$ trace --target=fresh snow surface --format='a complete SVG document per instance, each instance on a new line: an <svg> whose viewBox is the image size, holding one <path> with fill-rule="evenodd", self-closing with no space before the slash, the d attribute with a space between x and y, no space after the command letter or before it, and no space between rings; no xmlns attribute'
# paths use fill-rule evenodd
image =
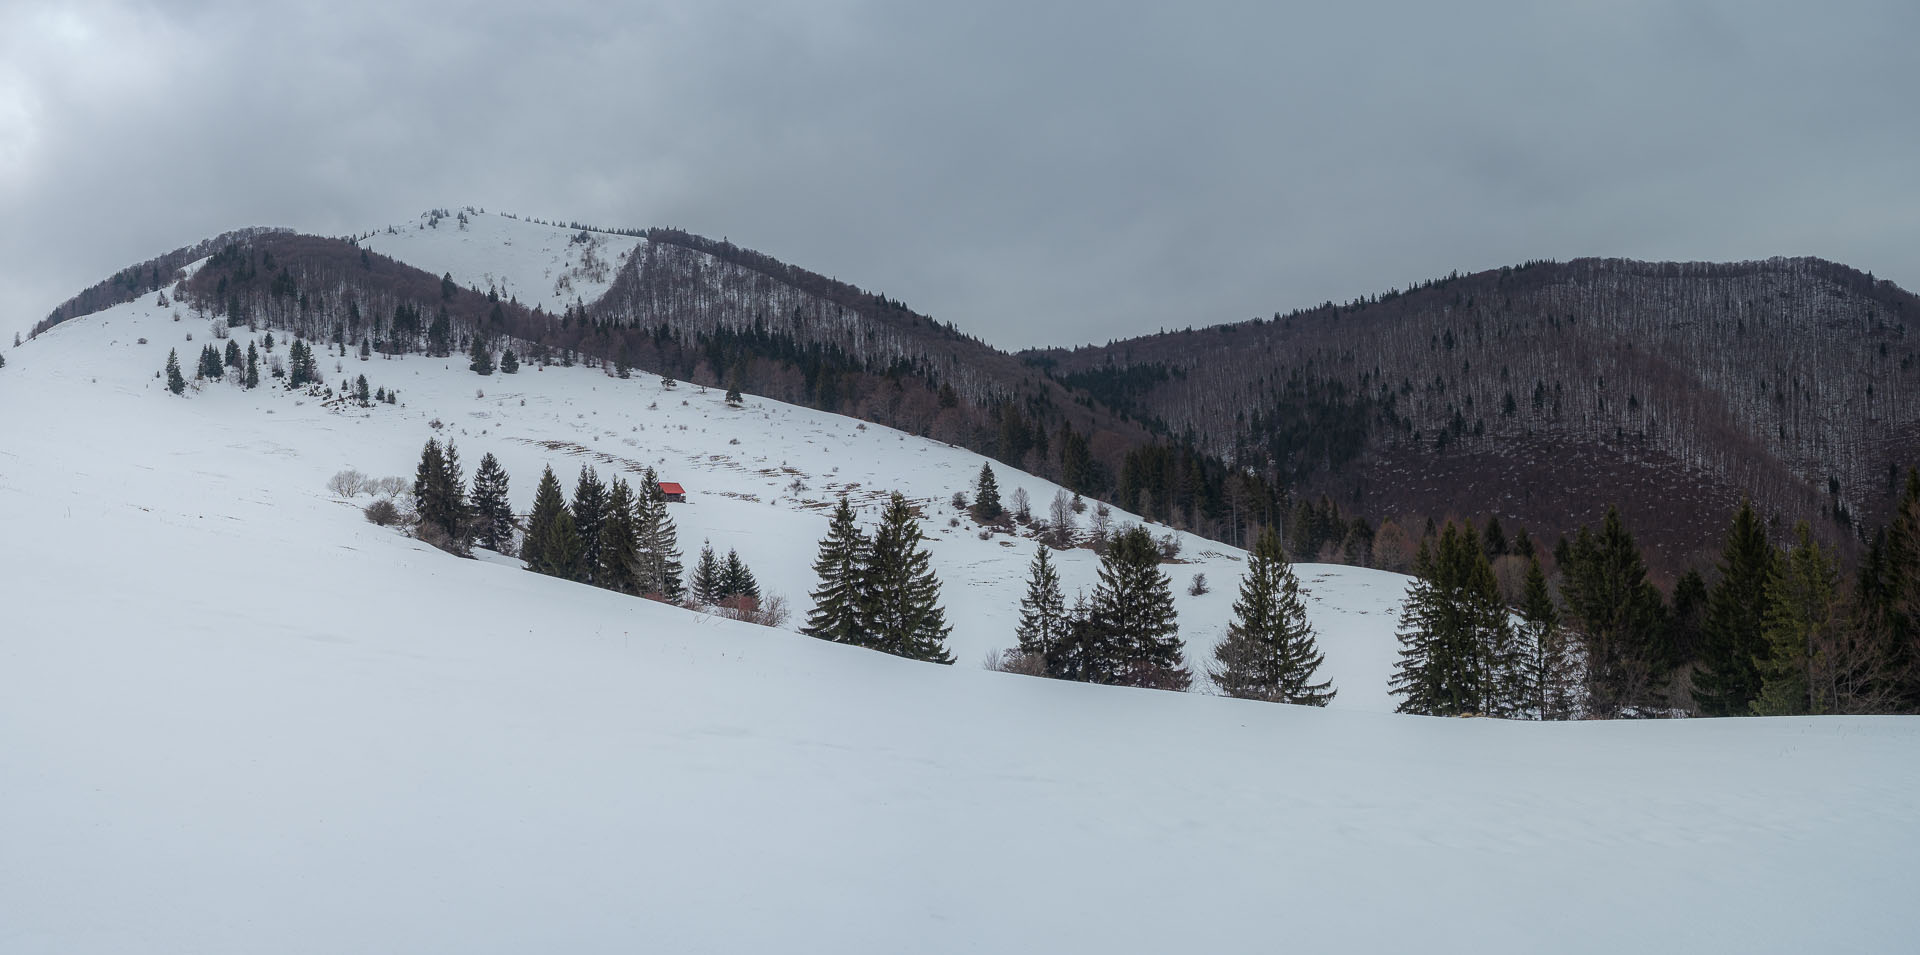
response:
<svg viewBox="0 0 1920 955"><path fill-rule="evenodd" d="M556 316L575 304L592 304L608 291L620 267L633 252L647 243L643 238L600 232L586 232L536 223L492 213L466 212L467 225L460 225L457 212L434 221L430 215L380 231L362 240L360 245L436 275L451 275L460 286L481 290L496 289L503 299L513 298L530 308L537 306Z"/></svg>
<svg viewBox="0 0 1920 955"><path fill-rule="evenodd" d="M139 302L67 324L10 353L0 379L0 731L0 952L1034 951L1909 951L1920 923L1905 876L1920 850L1920 719L1854 718L1554 724L1412 718L1383 713L1400 577L1342 568L1303 566L1343 712L1060 683L982 671L979 658L1007 641L1031 543L946 529L947 496L970 481L979 457L868 425L751 398L745 410L647 376L621 382L584 368L478 379L452 359L322 363L400 390L404 406L339 412L268 387L248 394L224 383L175 399L152 376L175 346L189 372L209 329ZM918 664L531 575L500 559L461 561L369 524L322 486L338 468L408 476L436 417L471 469L485 450L502 458L524 510L543 461L571 484L580 462L653 464L693 493L674 513L690 559L703 537L740 550L766 586L802 612L825 501L845 489L867 504L894 486L926 502L959 666ZM1237 551L1188 539L1196 564L1172 567L1188 640L1215 639L1237 582ZM1090 554L1061 554L1069 591L1092 584ZM1046 482L998 468L1004 494L1024 485L1043 508ZM1187 598L1190 570L1207 571L1214 593Z"/></svg>

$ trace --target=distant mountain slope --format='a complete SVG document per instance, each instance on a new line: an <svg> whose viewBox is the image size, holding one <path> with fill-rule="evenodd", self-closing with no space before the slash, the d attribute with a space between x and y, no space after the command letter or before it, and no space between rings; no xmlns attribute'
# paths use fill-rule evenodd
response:
<svg viewBox="0 0 1920 955"><path fill-rule="evenodd" d="M1059 378L1171 433L1191 433L1209 449L1333 495L1341 505L1372 515L1499 515L1550 536L1595 519L1608 502L1620 502L1668 569L1717 541L1729 510L1746 493L1782 521L1814 516L1831 539L1848 538L1847 521L1880 522L1888 514L1895 471L1920 460L1920 297L1846 267L1815 259L1784 259L1723 265L1584 259L1457 276L1343 306L1327 305L1262 321L1175 332L1084 348L1037 350L1024 356Z"/></svg>

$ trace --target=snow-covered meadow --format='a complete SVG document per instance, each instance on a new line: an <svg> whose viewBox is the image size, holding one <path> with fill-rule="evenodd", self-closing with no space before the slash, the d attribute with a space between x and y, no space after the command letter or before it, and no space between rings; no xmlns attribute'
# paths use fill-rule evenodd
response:
<svg viewBox="0 0 1920 955"><path fill-rule="evenodd" d="M982 657L1009 642L1032 541L948 526L951 492L969 487L982 459L964 450L753 397L730 409L719 393L575 367L478 378L458 359L323 359L323 376L400 389L402 406L338 409L267 386L251 393L223 383L175 399L154 376L173 347L189 371L209 328L144 301L65 324L9 354L0 384L0 860L0 952L1016 951L1020 950L1907 951L1920 926L1903 874L1920 851L1920 719L1884 718L1541 724L1394 717L1386 691L1402 577L1312 564L1301 568L1338 697L1329 711L1052 682L983 671ZM834 494L868 504L895 488L923 503L960 665L923 665L540 577L496 561L462 561L370 524L324 486L340 468L409 476L427 436L454 439L469 470L489 450L507 466L521 511L548 462L570 488L579 467L653 467L691 492L673 512L689 562L703 539L740 551L768 589L805 614L811 559ZM1241 555L1190 537L1173 572L1183 633L1197 662L1225 624ZM1093 584L1093 555L1060 554L1067 593ZM1003 496L1022 486L1042 510L1054 486L998 466ZM1194 572L1207 573L1213 593L1184 593Z"/></svg>

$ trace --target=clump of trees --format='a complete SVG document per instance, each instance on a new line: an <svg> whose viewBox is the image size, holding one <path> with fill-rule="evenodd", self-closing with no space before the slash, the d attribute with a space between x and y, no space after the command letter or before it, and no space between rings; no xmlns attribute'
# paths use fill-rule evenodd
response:
<svg viewBox="0 0 1920 955"><path fill-rule="evenodd" d="M945 645L951 629L940 603L940 583L932 571L919 524L905 496L893 493L870 537L859 527L847 498L841 497L813 565L821 583L811 594L815 604L802 631L820 639L866 647L904 657L942 664L954 662Z"/></svg>

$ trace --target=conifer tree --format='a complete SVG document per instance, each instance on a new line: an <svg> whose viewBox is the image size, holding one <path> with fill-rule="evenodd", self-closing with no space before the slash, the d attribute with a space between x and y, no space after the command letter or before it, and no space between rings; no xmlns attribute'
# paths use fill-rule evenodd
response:
<svg viewBox="0 0 1920 955"><path fill-rule="evenodd" d="M223 363L227 367L239 370L243 368L242 359L237 341L229 338L224 350Z"/></svg>
<svg viewBox="0 0 1920 955"><path fill-rule="evenodd" d="M1776 562L1769 586L1764 635L1769 653L1758 662L1763 685L1751 708L1756 715L1795 715L1861 711L1861 696L1873 696L1879 672L1849 673L1847 668L1858 663L1877 664L1880 658L1862 658L1852 645L1856 625L1840 584L1838 569L1831 554L1814 542L1810 526L1804 520L1795 527L1796 546Z"/></svg>
<svg viewBox="0 0 1920 955"><path fill-rule="evenodd" d="M1045 661L1067 635L1068 620L1059 578L1050 558L1046 544L1037 544L1034 558L1030 566L1028 589L1020 604L1020 617L1016 632L1019 652L1034 660Z"/></svg>
<svg viewBox="0 0 1920 955"><path fill-rule="evenodd" d="M863 627L863 597L864 569L868 560L868 541L856 523L855 514L846 497L842 495L832 516L826 537L821 540L813 569L821 583L809 594L815 603L801 632L823 640L866 646L872 644Z"/></svg>
<svg viewBox="0 0 1920 955"><path fill-rule="evenodd" d="M894 491L875 529L861 581L865 595L861 625L875 649L908 658L950 665L954 661L945 646L950 629L940 603L940 585L931 568L930 556L923 546L923 534L903 494Z"/></svg>
<svg viewBox="0 0 1920 955"><path fill-rule="evenodd" d="M1585 672L1586 713L1608 719L1633 711L1646 716L1666 705L1662 693L1665 674L1660 663L1669 656L1661 645L1665 635L1665 606L1657 590L1646 579L1645 564L1617 509L1610 506L1598 535L1582 528L1571 547L1563 585L1563 599L1582 640Z"/></svg>
<svg viewBox="0 0 1920 955"><path fill-rule="evenodd" d="M646 592L636 504L632 490L626 481L616 476L613 480L606 501L599 536L599 565L593 576L599 586L622 593L637 595Z"/></svg>
<svg viewBox="0 0 1920 955"><path fill-rule="evenodd" d="M175 395L180 395L185 391L186 383L181 371L176 349L171 349L169 355L165 370L168 390Z"/></svg>
<svg viewBox="0 0 1920 955"><path fill-rule="evenodd" d="M761 596L756 579L735 549L731 549L722 565L718 582L715 588L716 604L738 596L757 603Z"/></svg>
<svg viewBox="0 0 1920 955"><path fill-rule="evenodd" d="M990 522L998 519L1004 512L1000 498L995 475L989 463L983 463L976 481L974 500L972 507L972 515L977 521Z"/></svg>
<svg viewBox="0 0 1920 955"><path fill-rule="evenodd" d="M430 438L417 468L414 491L416 518L421 526L434 528L444 534L452 550L457 553L465 553L470 523L463 475L456 448L450 441L443 449L435 439Z"/></svg>
<svg viewBox="0 0 1920 955"><path fill-rule="evenodd" d="M1769 588L1777 556L1750 502L1743 502L1730 526L1719 565L1720 577L1709 592L1703 626L1702 662L1694 675L1692 695L1703 716L1747 715L1761 688L1757 659L1765 655L1764 616L1770 603Z"/></svg>
<svg viewBox="0 0 1920 955"><path fill-rule="evenodd" d="M547 525L538 546L539 564L529 563L530 569L566 580L585 582L587 578L584 563L582 542L571 511L564 506Z"/></svg>
<svg viewBox="0 0 1920 955"><path fill-rule="evenodd" d="M477 468L472 483L471 505L473 513L474 540L477 545L497 553L511 554L514 537L514 517L509 497L509 477L492 453L485 453Z"/></svg>
<svg viewBox="0 0 1920 955"><path fill-rule="evenodd" d="M1881 632L1894 712L1910 713L1920 711L1920 468L1908 470L1904 490L1885 531L1875 562L1862 573L1862 609Z"/></svg>
<svg viewBox="0 0 1920 955"><path fill-rule="evenodd" d="M550 465L544 471L536 491L533 507L528 517L521 554L529 569L545 573L547 565L543 549L550 536L552 523L566 507L560 484Z"/></svg>
<svg viewBox="0 0 1920 955"><path fill-rule="evenodd" d="M259 386L259 370L258 351L253 343L249 342L247 352L244 386L250 390Z"/></svg>
<svg viewBox="0 0 1920 955"><path fill-rule="evenodd" d="M491 353L481 335L474 334L470 351L470 370L482 376L489 376L494 373L495 368Z"/></svg>
<svg viewBox="0 0 1920 955"><path fill-rule="evenodd" d="M1391 684L1393 694L1401 697L1398 712L1451 716L1475 714L1508 716L1521 714L1528 705L1527 654L1520 638L1514 633L1482 545L1471 524L1457 526L1449 520L1432 547L1423 540L1416 561L1416 579L1402 608L1399 633L1402 650Z"/></svg>
<svg viewBox="0 0 1920 955"><path fill-rule="evenodd" d="M1301 595L1299 583L1277 533L1269 526L1257 538L1225 638L1214 650L1215 663L1209 673L1224 694L1238 698L1318 706L1325 706L1336 694L1329 681L1312 682L1323 661Z"/></svg>
<svg viewBox="0 0 1920 955"><path fill-rule="evenodd" d="M1158 568L1160 548L1143 526L1135 525L1115 535L1104 553L1090 609L1091 644L1086 649L1085 673L1091 682L1185 690L1192 678L1184 663L1184 642L1179 638L1170 581Z"/></svg>
<svg viewBox="0 0 1920 955"><path fill-rule="evenodd" d="M669 513L665 496L652 468L647 468L639 488L635 490L635 520L638 543L636 582L641 595L657 594L668 602L678 602L684 597L683 572L677 540L677 530Z"/></svg>
<svg viewBox="0 0 1920 955"><path fill-rule="evenodd" d="M606 516L607 490L591 466L583 466L575 487L571 504L574 526L581 545L581 559L579 570L586 575L578 578L584 582L595 583L594 575L600 567L600 531Z"/></svg>
<svg viewBox="0 0 1920 955"><path fill-rule="evenodd" d="M1532 693L1532 708L1537 718L1544 720L1569 720L1577 716L1578 690L1576 670L1570 643L1560 624L1559 615L1537 556L1531 556L1529 562L1520 612L1527 635L1526 644L1531 650L1531 672L1527 687Z"/></svg>
<svg viewBox="0 0 1920 955"><path fill-rule="evenodd" d="M504 349L500 362L499 369L503 374L516 374L519 369L519 359L511 347Z"/></svg>
<svg viewBox="0 0 1920 955"><path fill-rule="evenodd" d="M722 569L709 540L703 543L702 551L694 570L691 589L694 599L698 604L708 606L717 604L720 598L720 592Z"/></svg>

